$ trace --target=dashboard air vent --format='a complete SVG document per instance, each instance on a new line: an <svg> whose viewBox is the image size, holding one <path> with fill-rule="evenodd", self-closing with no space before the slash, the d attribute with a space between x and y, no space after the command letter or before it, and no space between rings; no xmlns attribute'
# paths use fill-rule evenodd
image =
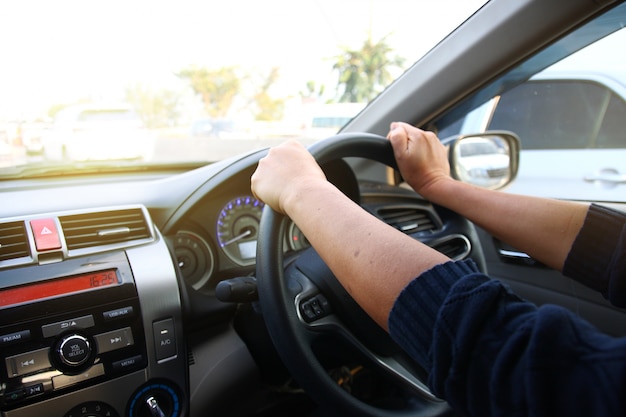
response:
<svg viewBox="0 0 626 417"><path fill-rule="evenodd" d="M472 248L469 239L462 235L450 235L435 241L430 242L429 245L436 250L442 253L453 260L458 260L466 258L470 253Z"/></svg>
<svg viewBox="0 0 626 417"><path fill-rule="evenodd" d="M0 262L26 257L30 257L29 245L24 222L18 221L14 222L4 223L0 224Z"/></svg>
<svg viewBox="0 0 626 417"><path fill-rule="evenodd" d="M116 210L63 216L59 217L68 249L72 250L96 246L122 243L140 239L152 238L146 219L142 210L138 208L132 209Z"/></svg>
<svg viewBox="0 0 626 417"><path fill-rule="evenodd" d="M437 227L433 220L428 212L414 207L398 206L400 207L388 207L379 209L378 213L386 223L407 234L411 234L419 232L435 230Z"/></svg>

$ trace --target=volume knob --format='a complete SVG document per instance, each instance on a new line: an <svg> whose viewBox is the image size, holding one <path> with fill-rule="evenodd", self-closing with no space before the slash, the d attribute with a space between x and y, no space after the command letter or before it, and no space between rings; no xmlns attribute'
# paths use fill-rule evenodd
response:
<svg viewBox="0 0 626 417"><path fill-rule="evenodd" d="M63 337L58 345L57 350L58 357L62 364L73 368L82 366L90 359L92 351L90 341L85 337L77 334L74 334Z"/></svg>

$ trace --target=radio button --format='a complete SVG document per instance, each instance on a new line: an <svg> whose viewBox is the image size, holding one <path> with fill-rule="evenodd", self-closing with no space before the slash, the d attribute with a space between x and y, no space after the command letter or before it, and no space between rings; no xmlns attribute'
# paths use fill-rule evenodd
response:
<svg viewBox="0 0 626 417"><path fill-rule="evenodd" d="M104 375L104 367L101 363L95 365L88 370L80 374L76 375L61 375L53 377L52 380L53 386L55 390L89 380L89 379Z"/></svg>
<svg viewBox="0 0 626 417"><path fill-rule="evenodd" d="M19 389L14 391L5 393L3 399L8 403L17 401L25 397L25 393L23 389Z"/></svg>
<svg viewBox="0 0 626 417"><path fill-rule="evenodd" d="M10 378L24 375L46 369L51 367L51 366L48 356L48 348L41 349L9 357L8 356L5 360L8 376Z"/></svg>
<svg viewBox="0 0 626 417"><path fill-rule="evenodd" d="M38 384L27 386L23 388L15 390L4 394L3 399L8 403L17 401L29 397L44 393L44 387L42 383L38 383Z"/></svg>
<svg viewBox="0 0 626 417"><path fill-rule="evenodd" d="M93 317L94 316L89 315L80 317L59 322L43 325L42 328L43 336L47 338L58 335L63 332L69 330L73 330L77 328L87 328L92 327L95 325Z"/></svg>
<svg viewBox="0 0 626 417"><path fill-rule="evenodd" d="M24 390L25 395L28 397L44 393L44 388L43 384L39 383L41 384L37 384L25 387Z"/></svg>
<svg viewBox="0 0 626 417"><path fill-rule="evenodd" d="M64 338L58 346L57 352L60 360L64 364L72 367L76 367L85 364L89 359L91 355L91 348L88 338L75 334Z"/></svg>
<svg viewBox="0 0 626 417"><path fill-rule="evenodd" d="M94 336L97 343L99 353L104 353L129 346L134 345L134 340L132 335L132 331L130 327L127 327L122 329L116 330L98 335Z"/></svg>
<svg viewBox="0 0 626 417"><path fill-rule="evenodd" d="M30 339L30 330L24 330L0 336L0 346L8 345L13 343L22 342Z"/></svg>
<svg viewBox="0 0 626 417"><path fill-rule="evenodd" d="M142 366L144 362L144 358L142 355L139 355L118 361L112 363L112 368L116 371L120 371L124 370L131 369Z"/></svg>
<svg viewBox="0 0 626 417"><path fill-rule="evenodd" d="M132 316L134 312L132 306L128 306L126 307L117 309L109 311L103 312L103 318L107 321L128 317Z"/></svg>

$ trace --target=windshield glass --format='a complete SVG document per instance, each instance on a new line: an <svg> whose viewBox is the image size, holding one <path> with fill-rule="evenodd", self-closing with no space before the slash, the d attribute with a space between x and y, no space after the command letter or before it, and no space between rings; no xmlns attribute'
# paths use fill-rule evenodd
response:
<svg viewBox="0 0 626 417"><path fill-rule="evenodd" d="M178 1L140 0L134 1L28 0L1 3L0 42L4 56L0 72L0 177L65 173L57 167L69 167L74 173L97 161L99 170L119 166L195 162L207 163L293 138L309 143L334 133L409 66L480 7L484 0L409 1L405 0L280 0Z"/></svg>

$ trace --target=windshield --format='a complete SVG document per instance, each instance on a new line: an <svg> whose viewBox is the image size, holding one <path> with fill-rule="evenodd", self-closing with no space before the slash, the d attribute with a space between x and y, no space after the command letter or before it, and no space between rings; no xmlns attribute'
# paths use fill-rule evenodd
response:
<svg viewBox="0 0 626 417"><path fill-rule="evenodd" d="M335 133L409 66L480 7L484 0L409 1L403 0L267 0L191 1L139 1L27 0L1 3L0 41L4 57L0 72L0 177L46 172L57 174L64 172L47 168L60 165L85 169L95 160L100 170L109 166L197 162L206 163L294 138L308 143Z"/></svg>

